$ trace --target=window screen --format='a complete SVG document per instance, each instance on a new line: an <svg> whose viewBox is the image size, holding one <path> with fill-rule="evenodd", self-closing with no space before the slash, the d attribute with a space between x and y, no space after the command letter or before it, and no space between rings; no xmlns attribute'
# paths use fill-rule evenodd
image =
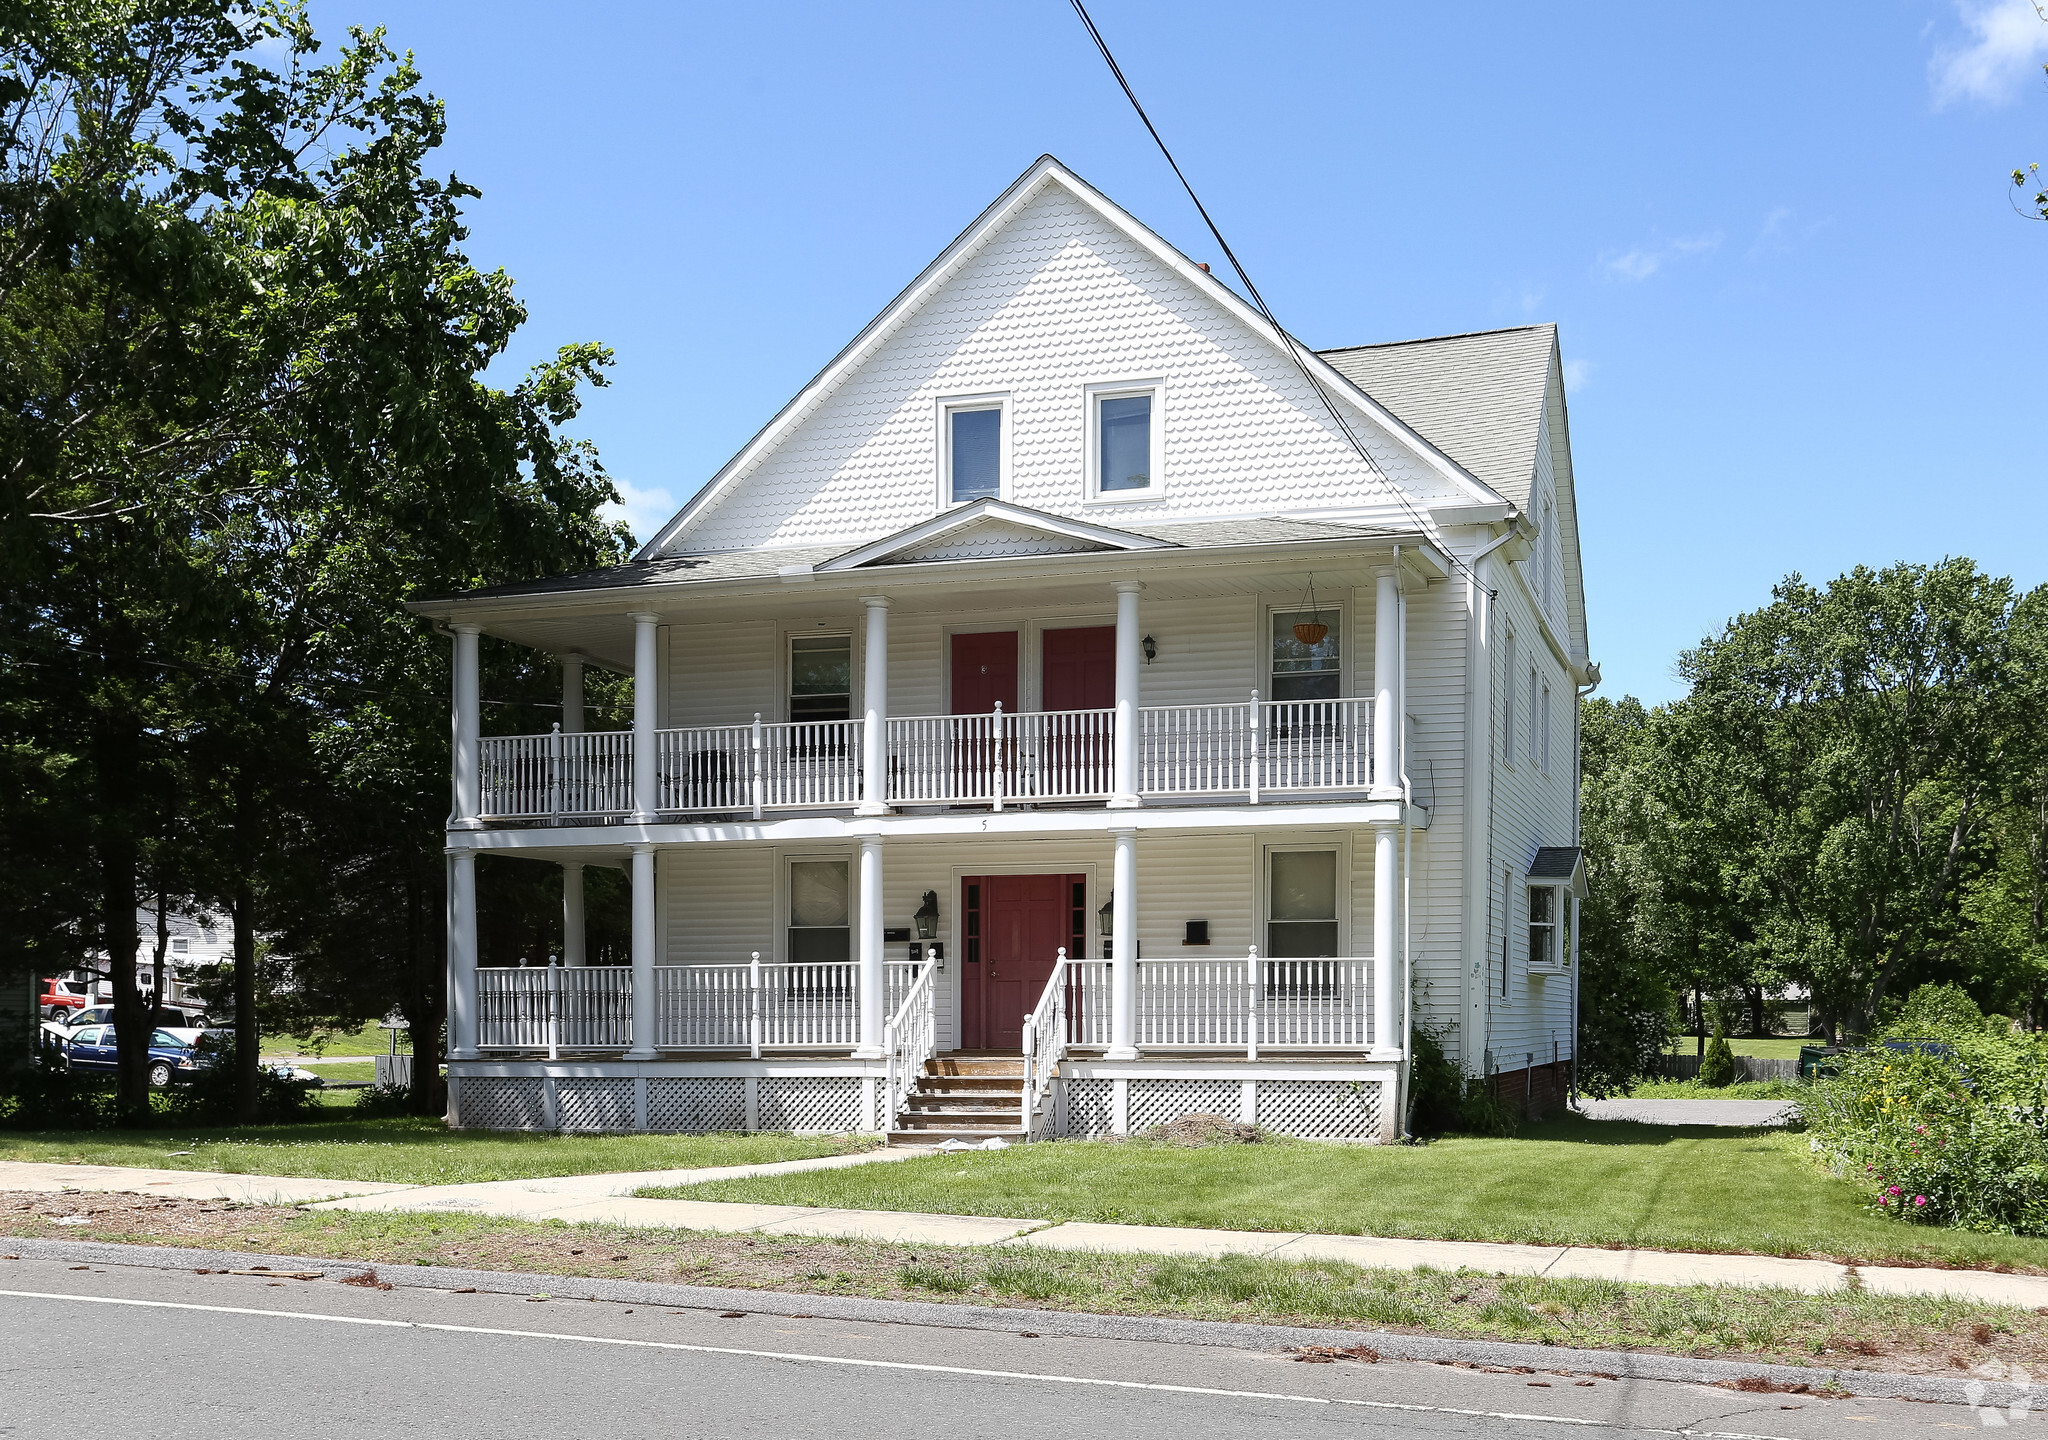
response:
<svg viewBox="0 0 2048 1440"><path fill-rule="evenodd" d="M1556 950L1556 889L1546 886L1533 886L1528 888L1528 963L1532 966L1549 966L1555 964Z"/></svg>
<svg viewBox="0 0 2048 1440"><path fill-rule="evenodd" d="M790 867L790 915L788 933L788 960L797 964L844 962L851 959L848 868L846 861L793 862Z"/></svg>
<svg viewBox="0 0 2048 1440"><path fill-rule="evenodd" d="M1151 479L1152 396L1105 397L1098 401L1099 459L1099 489L1104 492L1141 490L1149 487Z"/></svg>
<svg viewBox="0 0 2048 1440"><path fill-rule="evenodd" d="M1000 457L1002 413L1000 408L954 410L949 413L950 497L957 502L998 496L1000 492Z"/></svg>
<svg viewBox="0 0 2048 1440"><path fill-rule="evenodd" d="M1275 851L1270 857L1270 895L1266 955L1271 958L1330 957L1338 955L1336 851Z"/></svg>
<svg viewBox="0 0 2048 1440"><path fill-rule="evenodd" d="M851 637L841 636L798 636L791 639L789 717L793 721L842 721L850 718Z"/></svg>
<svg viewBox="0 0 2048 1440"><path fill-rule="evenodd" d="M1272 678L1269 698L1277 701L1337 699L1340 695L1341 671L1341 613L1333 608L1310 612L1275 612L1272 617ZM1306 623L1323 625L1327 632L1314 644L1307 643L1295 633L1295 625Z"/></svg>

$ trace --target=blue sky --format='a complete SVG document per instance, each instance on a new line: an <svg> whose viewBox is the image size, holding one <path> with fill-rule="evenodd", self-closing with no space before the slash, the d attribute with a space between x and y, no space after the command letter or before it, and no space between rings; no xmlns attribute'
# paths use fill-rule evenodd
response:
<svg viewBox="0 0 2048 1440"><path fill-rule="evenodd" d="M1567 359L1592 639L1610 694L1673 699L1676 652L1765 598L1780 575L1964 554L2029 586L2043 582L2042 311L2048 228L2014 214L2003 174L2048 157L2048 29L2025 0L1878 0L1862 5L1225 5L1096 0L1091 10L1203 197L1285 324L1319 348L1554 319ZM512 273L533 317L508 362L520 367L575 339L616 348L614 380L580 418L628 497L627 515L643 537L689 495L1038 153L1053 152L1197 259L1221 260L1062 0L730 6L446 0L317 0L322 31L382 22L447 103L452 130L442 163L485 192L471 207L473 258Z"/></svg>

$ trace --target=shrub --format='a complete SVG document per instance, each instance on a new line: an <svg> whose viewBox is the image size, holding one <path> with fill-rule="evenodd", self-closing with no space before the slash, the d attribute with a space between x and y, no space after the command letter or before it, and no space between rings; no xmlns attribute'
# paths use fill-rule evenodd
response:
<svg viewBox="0 0 2048 1440"><path fill-rule="evenodd" d="M1733 1054L1727 1040L1724 1027L1717 1022L1712 1036L1703 1055L1698 1077L1701 1084L1711 1088L1724 1088L1735 1080L1735 1064Z"/></svg>
<svg viewBox="0 0 2048 1440"><path fill-rule="evenodd" d="M410 1085L372 1085L357 1092L353 1107L359 1116L367 1118L383 1118L412 1114L412 1093Z"/></svg>
<svg viewBox="0 0 2048 1440"><path fill-rule="evenodd" d="M1514 1134L1520 1121L1515 1109L1499 1099L1482 1079L1467 1076L1445 1056L1440 1032L1418 1027L1413 1031L1410 1076L1410 1131L1421 1136L1454 1132L1504 1136Z"/></svg>
<svg viewBox="0 0 2048 1440"><path fill-rule="evenodd" d="M236 1119L236 1043L233 1031L209 1031L204 1042L213 1059L192 1074L189 1080L165 1092L169 1116L182 1123L233 1123ZM290 1080L266 1068L258 1071L255 1122L275 1123L307 1117L315 1107L311 1094L316 1082Z"/></svg>
<svg viewBox="0 0 2048 1440"><path fill-rule="evenodd" d="M64 1069L60 1057L44 1050L35 1065L12 1073L7 1091L0 1095L0 1127L16 1130L91 1130L109 1127L116 1123L117 1095L113 1085L96 1077L75 1076Z"/></svg>
<svg viewBox="0 0 2048 1440"><path fill-rule="evenodd" d="M2048 1040L1989 1024L1960 993L1920 997L1917 991L1867 1048L1845 1057L1838 1075L1817 1084L1802 1108L1815 1150L1836 1173L1868 1188L1870 1210L1901 1220L2028 1235L2048 1233Z"/></svg>

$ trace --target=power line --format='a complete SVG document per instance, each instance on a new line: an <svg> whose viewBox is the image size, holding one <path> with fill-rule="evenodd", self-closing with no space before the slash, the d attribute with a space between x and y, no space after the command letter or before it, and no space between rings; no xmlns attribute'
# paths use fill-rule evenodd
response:
<svg viewBox="0 0 2048 1440"><path fill-rule="evenodd" d="M1082 1L1069 1L1119 86L1190 199L1256 308L1274 331L1299 372L1318 397L1328 414L1375 480L1397 501L1426 536L1431 532L1428 523L1407 495L1388 477L1366 448L1304 357L1295 338L1280 324L1191 184L1143 106ZM1446 548L1444 552L1455 567L1477 581L1460 557Z"/></svg>

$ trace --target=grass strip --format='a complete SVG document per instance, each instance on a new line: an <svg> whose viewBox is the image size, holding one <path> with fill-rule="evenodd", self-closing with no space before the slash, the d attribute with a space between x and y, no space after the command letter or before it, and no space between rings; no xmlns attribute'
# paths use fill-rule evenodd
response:
<svg viewBox="0 0 2048 1440"><path fill-rule="evenodd" d="M440 1119L417 1117L357 1118L347 1107L354 1092L334 1092L312 1119L285 1124L65 1132L0 1132L0 1160L143 1167L436 1185L550 1176L774 1162L848 1153L874 1147L873 1136L796 1136L784 1133L689 1135L563 1135L451 1130Z"/></svg>
<svg viewBox="0 0 2048 1440"><path fill-rule="evenodd" d="M1423 1146L1370 1146L1285 1142L1189 1149L1145 1141L1067 1141L939 1155L888 1165L643 1190L655 1197L1154 1225L1802 1256L1857 1262L1933 1263L2048 1273L2048 1240L1956 1231L1898 1222L1865 1211L1863 1191L1818 1169L1802 1133L1588 1121L1573 1117L1527 1127L1516 1138L1450 1137Z"/></svg>
<svg viewBox="0 0 2048 1440"><path fill-rule="evenodd" d="M417 1264L767 1290L1245 1322L1332 1326L1916 1373L1955 1373L1993 1360L2037 1371L2048 1362L2048 1317L2026 1310L1948 1298L1877 1296L1851 1290L1817 1297L1776 1289L1631 1285L1598 1280L1487 1276L1469 1272L1370 1270L1338 1262L1229 1257L1212 1260L909 1245L796 1237L741 1236L465 1216L311 1211L143 1196L0 1194L0 1234L239 1249L396 1266Z"/></svg>

